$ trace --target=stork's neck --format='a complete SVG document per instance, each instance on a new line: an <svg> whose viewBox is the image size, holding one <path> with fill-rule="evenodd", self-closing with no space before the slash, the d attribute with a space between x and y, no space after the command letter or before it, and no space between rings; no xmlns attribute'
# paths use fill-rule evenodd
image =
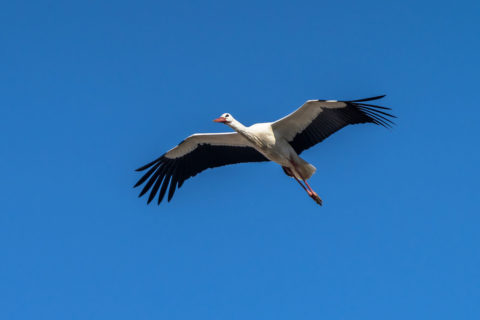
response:
<svg viewBox="0 0 480 320"><path fill-rule="evenodd" d="M248 134L247 129L245 126L235 119L234 119L229 123L227 123L231 128L243 135L247 135Z"/></svg>
<svg viewBox="0 0 480 320"><path fill-rule="evenodd" d="M228 124L232 129L233 129L243 136L249 141L253 144L259 147L263 145L263 144L257 136L250 130L238 121L234 119Z"/></svg>

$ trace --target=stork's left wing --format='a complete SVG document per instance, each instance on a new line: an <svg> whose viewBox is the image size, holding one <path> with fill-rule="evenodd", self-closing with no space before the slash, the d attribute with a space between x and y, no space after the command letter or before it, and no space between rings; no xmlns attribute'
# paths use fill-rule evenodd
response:
<svg viewBox="0 0 480 320"><path fill-rule="evenodd" d="M364 103L370 101L380 99L384 97L384 95L375 97L349 101L323 100L309 100L297 110L283 118L272 123L273 130L279 135L284 137L292 146L298 154L320 142L335 132L350 124L367 123L374 123L385 127L389 127L394 123L388 118L396 118L387 112L390 108Z"/></svg>
<svg viewBox="0 0 480 320"><path fill-rule="evenodd" d="M268 161L264 156L253 148L249 146L248 142L244 137L237 133L208 133L204 134L194 134L187 138L178 145L157 159L136 170L141 171L151 168L139 180L134 187L136 187L147 181L139 196L141 196L151 189L148 201L150 204L160 188L158 200L159 205L164 197L168 187L170 185L168 197L168 202L173 197L176 187L180 188L185 180L207 169L236 163Z"/></svg>

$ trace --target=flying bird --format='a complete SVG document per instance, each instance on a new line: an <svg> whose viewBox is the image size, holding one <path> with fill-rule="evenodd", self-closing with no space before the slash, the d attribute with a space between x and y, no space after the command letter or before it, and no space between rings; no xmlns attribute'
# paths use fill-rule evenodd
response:
<svg viewBox="0 0 480 320"><path fill-rule="evenodd" d="M158 204L160 204L168 189L168 202L172 199L176 189L181 187L186 180L209 168L239 163L272 161L280 165L286 174L296 180L315 202L322 205L322 200L306 181L315 173L316 168L299 156L305 150L319 143L335 132L350 124L371 123L387 127L391 127L394 116L389 113L390 108L365 103L383 98L385 95L368 98L348 101L326 100L309 100L292 113L274 122L258 123L247 127L234 118L230 113L225 113L213 121L227 125L235 131L230 133L198 133L190 136L155 160L137 169L136 171L148 170L133 187L137 187L146 182L138 197L150 191L147 203L151 202L158 193Z"/></svg>

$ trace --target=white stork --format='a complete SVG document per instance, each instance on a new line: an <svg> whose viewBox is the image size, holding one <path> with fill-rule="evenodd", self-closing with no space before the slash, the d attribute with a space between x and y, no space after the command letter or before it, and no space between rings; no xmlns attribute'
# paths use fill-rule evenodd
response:
<svg viewBox="0 0 480 320"><path fill-rule="evenodd" d="M158 205L162 201L169 186L168 201L173 197L175 190L183 185L184 181L207 169L236 163L270 161L278 163L287 175L292 177L298 182L311 198L321 205L322 201L306 181L316 172L315 167L298 156L302 152L320 142L335 132L350 124L369 123L390 127L393 123L389 118L394 116L386 112L390 108L364 103L382 98L383 96L349 101L323 100L309 100L294 112L274 122L254 124L248 128L235 119L231 114L225 113L213 121L227 125L237 132L229 133L215 133L193 134L157 159L136 170L141 171L149 169L139 180L134 187L139 186L147 181L139 195L141 196L151 189L147 204L151 202L159 190Z"/></svg>

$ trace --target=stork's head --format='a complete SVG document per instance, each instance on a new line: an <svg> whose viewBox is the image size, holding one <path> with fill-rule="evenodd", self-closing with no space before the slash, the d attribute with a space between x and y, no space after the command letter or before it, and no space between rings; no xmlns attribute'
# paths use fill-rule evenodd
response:
<svg viewBox="0 0 480 320"><path fill-rule="evenodd" d="M215 122L227 124L229 124L234 120L233 116L232 116L228 113L224 113L219 118L212 120Z"/></svg>

